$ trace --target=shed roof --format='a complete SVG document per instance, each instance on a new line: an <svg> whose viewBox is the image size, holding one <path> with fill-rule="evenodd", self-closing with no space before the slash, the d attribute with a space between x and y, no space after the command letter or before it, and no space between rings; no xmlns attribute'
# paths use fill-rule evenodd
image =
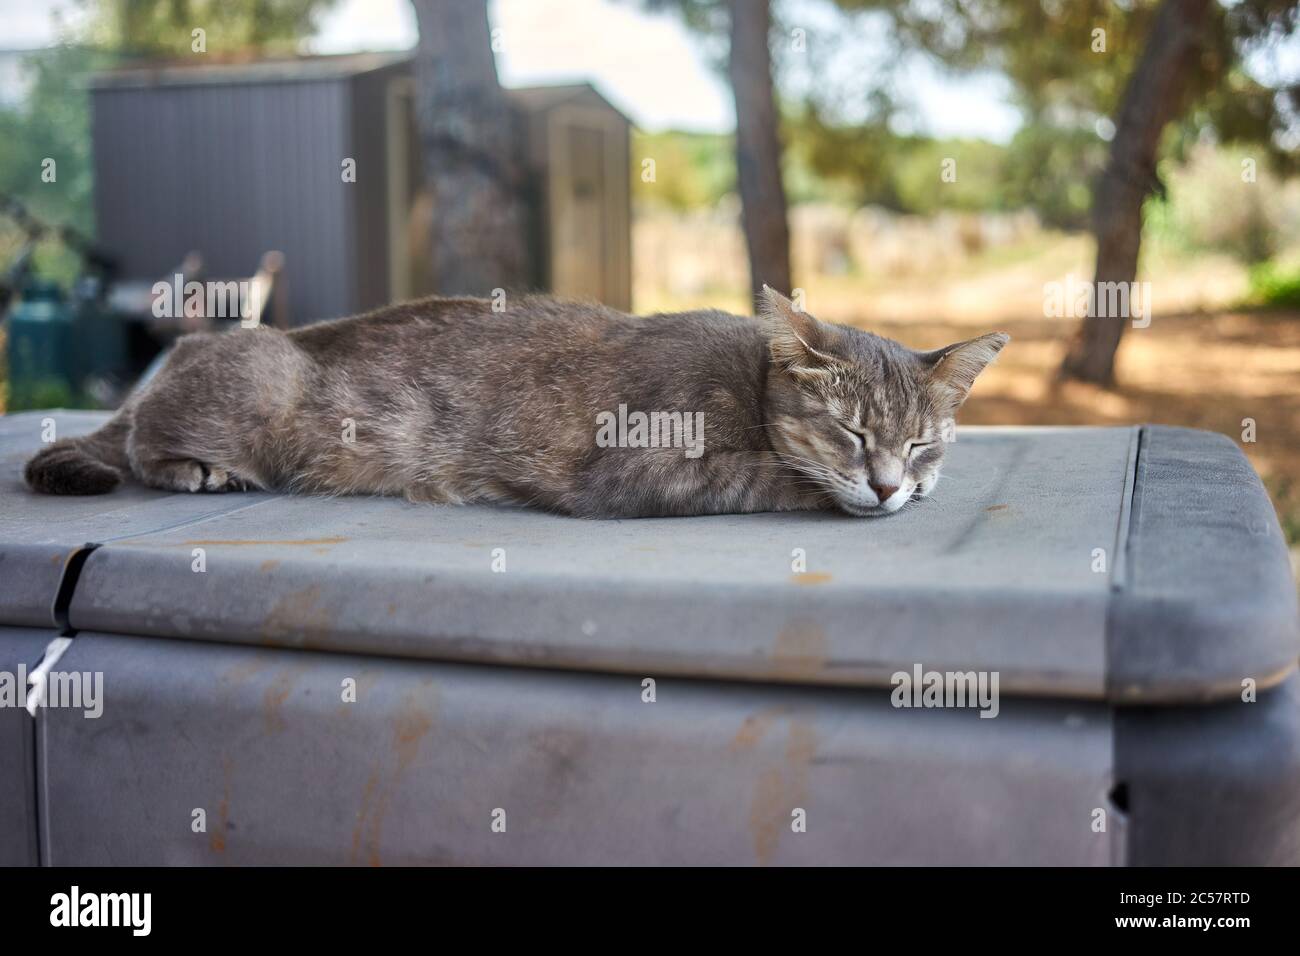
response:
<svg viewBox="0 0 1300 956"><path fill-rule="evenodd" d="M413 60L412 50L284 57L234 61L206 60L197 64L191 60L171 60L131 64L97 73L89 81L90 88L98 90L314 81L347 78L389 68L408 68ZM628 118L590 83L578 83L507 89L507 93L517 102L531 110L548 110L557 106L578 102L596 103Z"/></svg>
<svg viewBox="0 0 1300 956"><path fill-rule="evenodd" d="M563 105L574 103L596 103L614 112L630 122L626 114L603 96L593 84L584 82L572 84L531 87L511 88L506 91L514 100L530 111L547 110Z"/></svg>
<svg viewBox="0 0 1300 956"><path fill-rule="evenodd" d="M234 61L209 60L197 64L191 61L163 60L118 67L95 74L90 81L91 89L107 89L306 81L352 77L384 68L408 64L412 56L409 50L331 55L301 56Z"/></svg>

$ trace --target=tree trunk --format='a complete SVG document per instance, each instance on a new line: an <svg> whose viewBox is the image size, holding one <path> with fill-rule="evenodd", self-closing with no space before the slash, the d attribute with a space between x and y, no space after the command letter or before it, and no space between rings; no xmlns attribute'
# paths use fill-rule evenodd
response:
<svg viewBox="0 0 1300 956"><path fill-rule="evenodd" d="M778 115L773 89L769 35L771 21L769 0L729 0L730 24L729 76L735 97L737 177L742 206L742 221L750 263L751 290L756 300L765 283L787 294L792 286L786 201L781 174L781 150Z"/></svg>
<svg viewBox="0 0 1300 956"><path fill-rule="evenodd" d="M518 117L499 85L490 38L486 0L412 0L420 35L415 58L416 104L426 186L432 201L430 246L432 279L437 293L487 295L495 288L516 288L528 283L527 211L524 198Z"/></svg>
<svg viewBox="0 0 1300 956"><path fill-rule="evenodd" d="M1142 226L1142 205L1148 195L1161 189L1156 171L1157 152L1165 125L1180 115L1205 42L1211 0L1164 0L1155 18L1145 47L1125 89L1108 160L1093 199L1092 226L1097 248L1093 303L1105 302L1102 283L1133 283L1136 278ZM1061 376L1101 384L1113 383L1115 355L1129 317L1104 314L1090 314L1082 324L1062 364Z"/></svg>

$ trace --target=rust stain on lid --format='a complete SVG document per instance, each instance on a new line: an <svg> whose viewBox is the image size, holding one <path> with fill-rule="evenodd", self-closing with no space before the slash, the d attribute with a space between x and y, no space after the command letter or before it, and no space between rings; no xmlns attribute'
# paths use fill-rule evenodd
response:
<svg viewBox="0 0 1300 956"><path fill-rule="evenodd" d="M802 573L795 573L790 576L791 583L802 585L817 585L826 583L834 579L830 573L822 572L804 572Z"/></svg>

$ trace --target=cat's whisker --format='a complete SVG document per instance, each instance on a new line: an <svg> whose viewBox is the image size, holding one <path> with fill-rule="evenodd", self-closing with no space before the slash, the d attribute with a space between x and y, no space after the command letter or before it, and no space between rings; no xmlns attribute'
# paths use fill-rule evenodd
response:
<svg viewBox="0 0 1300 956"><path fill-rule="evenodd" d="M787 453L777 452L777 454L794 466L804 471L830 478L835 476L834 470L820 462Z"/></svg>

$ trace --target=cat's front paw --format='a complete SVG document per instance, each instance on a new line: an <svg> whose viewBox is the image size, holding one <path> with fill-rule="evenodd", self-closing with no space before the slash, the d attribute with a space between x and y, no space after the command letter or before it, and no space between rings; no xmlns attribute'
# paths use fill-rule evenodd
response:
<svg viewBox="0 0 1300 956"><path fill-rule="evenodd" d="M244 479L226 469L210 467L200 464L204 471L202 490L209 493L242 492L250 490L251 484Z"/></svg>

